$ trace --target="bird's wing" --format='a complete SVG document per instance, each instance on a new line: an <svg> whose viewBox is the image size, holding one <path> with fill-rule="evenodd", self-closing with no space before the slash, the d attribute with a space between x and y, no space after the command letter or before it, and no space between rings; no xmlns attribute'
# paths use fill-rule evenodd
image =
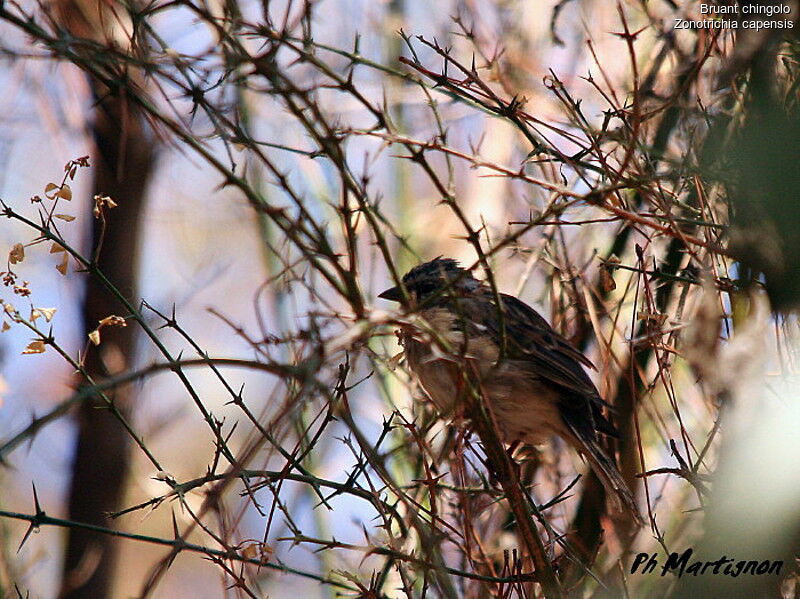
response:
<svg viewBox="0 0 800 599"><path fill-rule="evenodd" d="M503 314L506 337L506 357L517 362L539 377L547 380L569 392L583 396L601 405L606 405L581 365L594 368L592 363L549 325L546 320L532 308L520 300L510 295L499 294L504 307ZM486 329L498 341L501 334L500 317L491 294L483 293L459 299L459 304L463 309L465 322L479 324ZM479 333L468 331L470 335Z"/></svg>
<svg viewBox="0 0 800 599"><path fill-rule="evenodd" d="M601 397L582 365L595 369L590 360L551 327L549 323L534 309L515 297L500 293L504 311L508 358L537 377L549 381L563 390L559 405L559 411L569 427L582 433L586 439L596 439L596 431L616 437L618 432L602 413L602 407L612 408ZM491 300L491 314L486 317L493 325L499 337L500 326L498 313Z"/></svg>

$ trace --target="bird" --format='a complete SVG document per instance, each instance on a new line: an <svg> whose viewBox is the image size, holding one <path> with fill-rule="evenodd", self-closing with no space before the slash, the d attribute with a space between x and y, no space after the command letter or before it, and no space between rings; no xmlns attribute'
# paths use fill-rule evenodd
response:
<svg viewBox="0 0 800 599"><path fill-rule="evenodd" d="M540 445L553 436L559 436L586 458L618 507L620 501L640 524L642 520L633 495L613 460L600 443L600 434L618 439L619 433L604 413L612 408L602 398L584 368L595 368L590 360L564 338L533 308L514 296L495 292L486 282L478 280L455 260L441 256L414 267L402 277L402 283L379 294L379 298L400 303L420 318L404 321L397 332L406 364L441 415L454 414L464 401L464 376L473 376L495 418L502 440L509 446Z"/></svg>

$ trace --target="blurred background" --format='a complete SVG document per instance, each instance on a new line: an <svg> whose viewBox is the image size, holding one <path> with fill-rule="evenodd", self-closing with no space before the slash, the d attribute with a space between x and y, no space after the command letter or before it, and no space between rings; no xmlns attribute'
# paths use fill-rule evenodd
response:
<svg viewBox="0 0 800 599"><path fill-rule="evenodd" d="M798 514L797 279L799 170L797 5L788 2L761 27L675 27L677 19L701 19L695 2L347 1L100 2L93 0L0 4L2 109L0 196L6 210L0 234L8 259L4 272L0 415L0 597L368 597L709 596L795 596ZM555 591L511 575L533 570L496 483L487 475L481 445L461 426L439 419L401 362L393 328L409 316L376 297L414 264L449 255L533 306L598 366L591 377L614 409L621 440L613 447L649 524L643 529L608 511L598 482L575 454L558 440L520 455L522 482L545 514L538 527L562 590ZM784 560L781 576L683 578L629 574L638 552L680 553L692 546L704 559ZM89 531L78 522L143 536L132 540ZM29 527L38 507L52 519Z"/></svg>

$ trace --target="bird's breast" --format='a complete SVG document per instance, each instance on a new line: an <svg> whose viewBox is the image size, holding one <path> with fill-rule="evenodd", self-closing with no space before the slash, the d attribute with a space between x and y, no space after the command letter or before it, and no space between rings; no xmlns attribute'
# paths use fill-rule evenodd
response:
<svg viewBox="0 0 800 599"><path fill-rule="evenodd" d="M499 350L497 343L488 335L465 335L458 321L458 315L444 309L432 309L422 312L420 324L406 325L401 330L400 338L408 365L442 416L452 414L458 402L463 401L469 392L467 380L481 391L489 402L505 440L511 442L518 440L534 444L541 443L561 427L557 406L558 394L551 387L511 360L498 364Z"/></svg>
<svg viewBox="0 0 800 599"><path fill-rule="evenodd" d="M459 394L464 392L464 373L468 371L483 376L493 368L499 356L498 347L488 336L465 336L458 315L444 308L434 308L421 311L419 322L401 327L400 338L407 363L425 391L440 412L451 413Z"/></svg>

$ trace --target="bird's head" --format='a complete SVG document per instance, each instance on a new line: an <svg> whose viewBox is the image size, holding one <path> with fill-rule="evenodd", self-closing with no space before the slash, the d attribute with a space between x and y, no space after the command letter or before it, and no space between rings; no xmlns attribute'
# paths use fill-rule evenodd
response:
<svg viewBox="0 0 800 599"><path fill-rule="evenodd" d="M480 282L472 276L470 272L460 266L457 261L449 258L439 257L433 260L416 266L403 276L402 281L414 301L419 302L434 294L441 292L446 289L445 294L449 293L457 295L467 294L480 287ZM403 297L400 287L396 286L382 292L378 297L392 301L401 301Z"/></svg>

